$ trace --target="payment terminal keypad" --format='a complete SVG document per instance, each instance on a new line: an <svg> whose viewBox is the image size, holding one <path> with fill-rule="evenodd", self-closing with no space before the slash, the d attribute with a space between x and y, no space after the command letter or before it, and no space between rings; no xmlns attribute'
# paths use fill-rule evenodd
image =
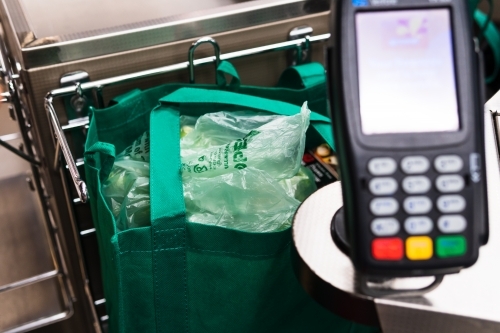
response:
<svg viewBox="0 0 500 333"><path fill-rule="evenodd" d="M467 241L463 233L467 228L468 224L466 218L460 214L465 210L467 203L462 194L466 187L466 181L460 173L464 166L462 158L457 155L438 155L432 159L418 155L404 156L398 163L395 159L388 157L377 157L368 161L367 168L370 175L367 184L368 190L373 197L369 204L369 209L374 217L369 226L374 237L371 244L371 253L374 260L381 261L398 261L406 259L413 261L429 260L433 258L446 258L462 256L466 253ZM430 191L435 191L438 195L431 199ZM437 219L435 214L430 214L431 211L438 212ZM396 193L403 193L403 195L392 196Z"/></svg>

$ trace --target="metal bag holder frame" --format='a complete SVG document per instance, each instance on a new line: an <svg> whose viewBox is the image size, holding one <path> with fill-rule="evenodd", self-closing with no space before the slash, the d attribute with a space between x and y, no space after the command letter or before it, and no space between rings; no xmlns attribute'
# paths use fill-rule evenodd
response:
<svg viewBox="0 0 500 333"><path fill-rule="evenodd" d="M105 87L124 83L136 80L173 72L185 69L189 69L190 77L190 81L194 83L194 67L196 66L215 63L219 60L229 60L276 51L293 50L297 50L297 62L301 62L302 49L311 43L327 41L330 37L330 34L322 34L316 36L306 37L289 41L223 54L218 54L219 47L215 40L209 37L204 37L193 43L189 52L189 60L185 62L133 73L80 84L52 90L48 92L44 100L44 105L52 127L57 151L61 150L68 167L71 177L78 194L78 201L85 203L88 199L88 192L85 182L82 180L77 168L77 164L74 159L64 134L64 130L88 126L88 117L84 117L73 121L77 123L69 124L65 126L61 126L53 104L53 98L69 96L75 94L80 95L88 91L93 91L95 98L96 105L100 108L104 107L102 92ZM214 47L216 52L215 56L194 60L194 51L199 44L210 42Z"/></svg>

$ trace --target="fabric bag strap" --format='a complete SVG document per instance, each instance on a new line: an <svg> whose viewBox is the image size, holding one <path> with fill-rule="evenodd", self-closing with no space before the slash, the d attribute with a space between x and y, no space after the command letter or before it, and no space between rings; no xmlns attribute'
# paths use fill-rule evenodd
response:
<svg viewBox="0 0 500 333"><path fill-rule="evenodd" d="M307 89L319 84L325 84L326 80L325 70L323 66L319 63L315 62L304 64L290 67L285 70L280 77L277 86L280 87L294 89Z"/></svg>
<svg viewBox="0 0 500 333"><path fill-rule="evenodd" d="M197 88L187 88L181 88L170 94L161 98L159 103L174 104L196 104L229 105L238 106L243 108L259 110L286 116L294 115L300 112L300 106L280 101L226 91L216 90L209 90ZM314 112L311 112L311 121L316 121L330 123L330 119Z"/></svg>
<svg viewBox="0 0 500 333"><path fill-rule="evenodd" d="M229 84L229 86L239 87L241 85L241 81L238 73L236 69L230 62L226 61L221 61L218 67L217 68L216 75L216 79L217 85L222 86L228 85L227 84L226 75L230 76L232 78Z"/></svg>
<svg viewBox="0 0 500 333"><path fill-rule="evenodd" d="M307 89L319 84L325 84L326 80L325 70L322 64L316 62L312 62L295 66L289 67L282 73L278 81L277 87L282 88L286 88L298 90L299 89ZM227 84L226 75L231 76L232 79L228 85L238 87L241 85L241 80L235 67L229 61L222 61L217 68L217 84L223 86Z"/></svg>
<svg viewBox="0 0 500 333"><path fill-rule="evenodd" d="M160 99L160 103L181 103L195 105L197 104L202 105L206 104L229 105L238 106L283 115L293 115L300 112L300 107L292 104L280 101L262 98L254 96L225 91L215 90L208 90L196 88L186 88L179 89L173 93L166 96ZM311 125L322 138L331 148L335 149L330 119L315 112L311 112L310 121L311 119Z"/></svg>
<svg viewBox="0 0 500 333"><path fill-rule="evenodd" d="M484 36L490 47L493 55L494 62L494 66L493 70L485 79L486 83L491 83L495 80L498 75L500 71L500 33L491 20L489 20L488 15L480 10L474 10L474 19L483 32Z"/></svg>
<svg viewBox="0 0 500 333"><path fill-rule="evenodd" d="M150 135L151 140L150 175L150 194L153 249L152 250L154 301L155 306L156 332L188 332L187 311L188 298L186 264L186 222L182 183L180 156L180 115L178 111L159 107L151 112L150 122L151 120Z"/></svg>

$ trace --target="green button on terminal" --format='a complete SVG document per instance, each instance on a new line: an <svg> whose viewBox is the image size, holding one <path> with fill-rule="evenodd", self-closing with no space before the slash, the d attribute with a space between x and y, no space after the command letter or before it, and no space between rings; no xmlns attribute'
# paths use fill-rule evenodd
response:
<svg viewBox="0 0 500 333"><path fill-rule="evenodd" d="M436 253L438 257L443 258L458 256L465 254L466 250L466 241L465 237L461 236L441 236L436 238Z"/></svg>

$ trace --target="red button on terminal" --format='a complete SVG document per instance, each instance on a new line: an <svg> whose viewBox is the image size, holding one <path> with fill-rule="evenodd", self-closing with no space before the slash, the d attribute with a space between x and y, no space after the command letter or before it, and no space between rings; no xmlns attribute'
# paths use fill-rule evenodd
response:
<svg viewBox="0 0 500 333"><path fill-rule="evenodd" d="M372 255L374 259L379 260L390 260L394 261L403 259L404 254L403 239L395 237L393 238L380 238L372 240Z"/></svg>

